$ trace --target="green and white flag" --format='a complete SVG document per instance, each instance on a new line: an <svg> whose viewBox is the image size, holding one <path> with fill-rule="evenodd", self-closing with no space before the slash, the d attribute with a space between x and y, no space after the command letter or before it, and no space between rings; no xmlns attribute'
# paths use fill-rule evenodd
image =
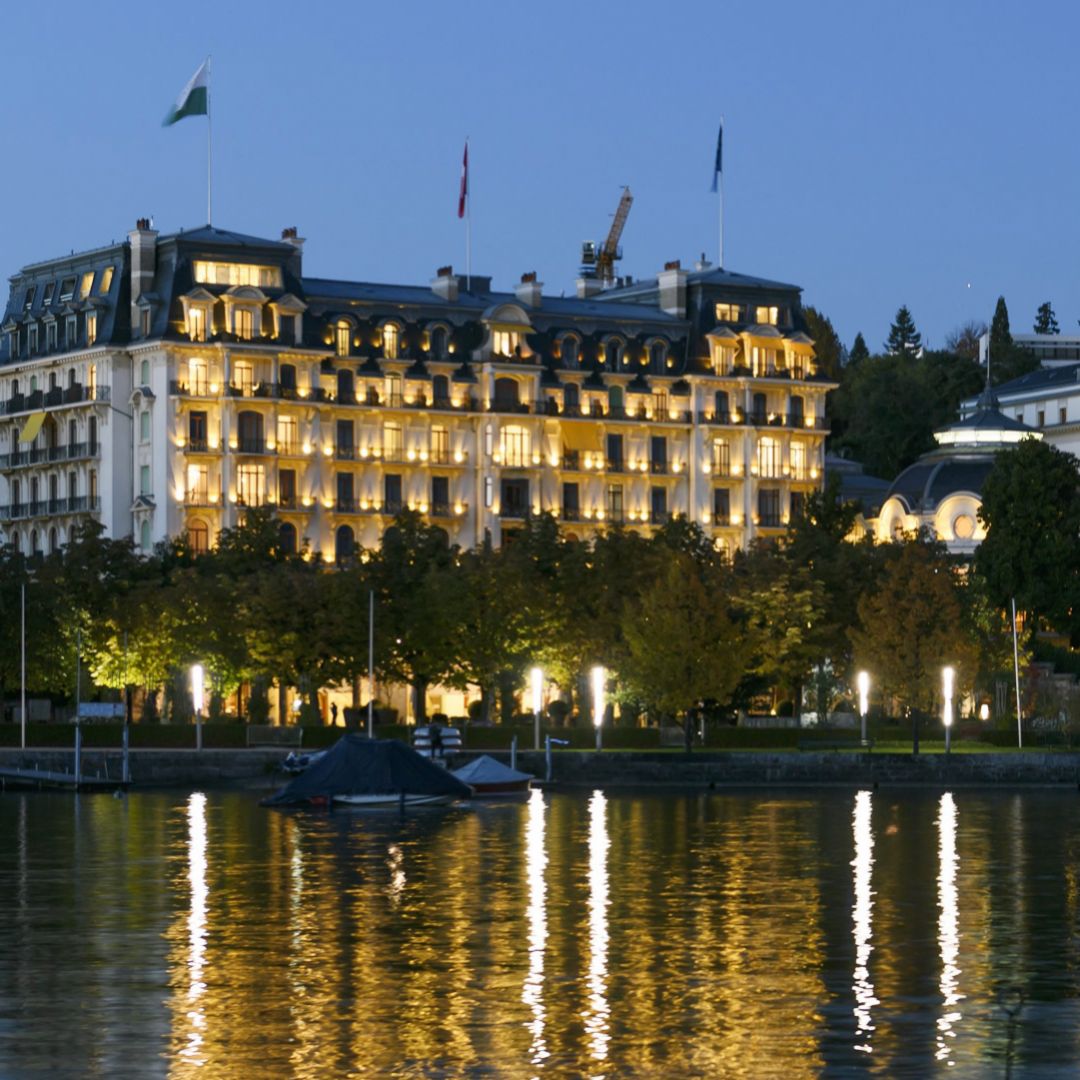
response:
<svg viewBox="0 0 1080 1080"><path fill-rule="evenodd" d="M163 126L169 126L186 117L196 115L208 115L209 109L208 93L209 71L209 58L201 65L183 89L163 122Z"/></svg>

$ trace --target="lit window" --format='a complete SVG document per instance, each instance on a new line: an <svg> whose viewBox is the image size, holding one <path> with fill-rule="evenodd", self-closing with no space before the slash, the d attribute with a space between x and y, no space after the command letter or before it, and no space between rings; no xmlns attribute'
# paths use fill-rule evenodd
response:
<svg viewBox="0 0 1080 1080"><path fill-rule="evenodd" d="M298 444L298 426L296 418L282 416L277 419L277 444L279 454L295 454Z"/></svg>
<svg viewBox="0 0 1080 1080"><path fill-rule="evenodd" d="M516 425L511 425L503 428L500 433L500 448L503 465L514 467L523 467L531 463L529 445L529 433L527 429Z"/></svg>
<svg viewBox="0 0 1080 1080"><path fill-rule="evenodd" d="M510 357L515 355L520 343L520 338L517 332L502 330L495 330L492 334L492 348L495 355Z"/></svg>
<svg viewBox="0 0 1080 1080"><path fill-rule="evenodd" d="M807 457L805 444L801 442L792 442L789 450L791 474L793 479L801 481L807 479Z"/></svg>
<svg viewBox="0 0 1080 1080"><path fill-rule="evenodd" d="M776 478L780 476L780 446L776 440L768 437L762 437L758 443L758 462L760 476L764 478Z"/></svg>
<svg viewBox="0 0 1080 1080"><path fill-rule="evenodd" d="M345 320L340 320L336 325L335 331L336 349L337 356L345 357L349 355L351 342L351 331L350 324Z"/></svg>
<svg viewBox="0 0 1080 1080"><path fill-rule="evenodd" d="M233 385L241 390L244 396L251 396L254 386L254 369L252 364L247 361L237 361L234 365L234 372Z"/></svg>
<svg viewBox="0 0 1080 1080"><path fill-rule="evenodd" d="M248 264L202 261L195 261L194 266L194 275L196 283L235 286L251 286L267 288L282 288L282 273L280 268Z"/></svg>
<svg viewBox="0 0 1080 1080"><path fill-rule="evenodd" d="M736 304L726 303L717 303L715 306L715 314L718 322L725 322L736 323L740 321L741 315L741 306Z"/></svg>
<svg viewBox="0 0 1080 1080"><path fill-rule="evenodd" d="M96 340L97 326L97 316L95 312L88 312L86 316L86 331L87 345L90 346L94 344Z"/></svg>
<svg viewBox="0 0 1080 1080"><path fill-rule="evenodd" d="M187 473L187 496L190 501L204 504L208 502L209 484L209 470L206 464L193 464L188 466Z"/></svg>
<svg viewBox="0 0 1080 1080"><path fill-rule="evenodd" d="M92 399L96 396L97 382L97 371L96 364L89 364L88 371L87 386L89 393L89 398Z"/></svg>
<svg viewBox="0 0 1080 1080"><path fill-rule="evenodd" d="M756 323L760 325L770 325L775 326L778 321L779 310L777 306L759 306L756 308L755 319Z"/></svg>
<svg viewBox="0 0 1080 1080"><path fill-rule="evenodd" d="M383 331L383 343L384 357L387 359L396 359L399 354L399 329L396 324L390 323L384 326Z"/></svg>
<svg viewBox="0 0 1080 1080"><path fill-rule="evenodd" d="M189 372L190 390L191 394L204 395L208 393L208 366L206 360L196 358L189 360Z"/></svg>
<svg viewBox="0 0 1080 1080"><path fill-rule="evenodd" d="M114 273L114 268L110 266L104 269L102 272L98 290L99 294L104 295L108 293L111 287Z"/></svg>
<svg viewBox="0 0 1080 1080"><path fill-rule="evenodd" d="M79 299L85 299L89 296L92 289L94 274L93 272L89 272L82 275L79 290Z"/></svg>
<svg viewBox="0 0 1080 1080"><path fill-rule="evenodd" d="M206 310L202 307L192 306L187 312L187 327L190 340L203 342L207 340L207 321Z"/></svg>
<svg viewBox="0 0 1080 1080"><path fill-rule="evenodd" d="M265 500L265 469L263 465L257 464L242 464L238 466L237 477L237 493L238 501L248 506L255 506L262 505Z"/></svg>
<svg viewBox="0 0 1080 1080"><path fill-rule="evenodd" d="M149 337L151 333L152 323L151 312L149 308L145 307L140 310L140 331L143 338Z"/></svg>
<svg viewBox="0 0 1080 1080"><path fill-rule="evenodd" d="M403 451L403 439L401 425L389 423L383 426L383 452L386 460L397 460L401 458Z"/></svg>
<svg viewBox="0 0 1080 1080"><path fill-rule="evenodd" d="M187 537L190 550L195 554L205 554L209 549L209 532L207 524L199 520L194 520L188 525Z"/></svg>
<svg viewBox="0 0 1080 1080"><path fill-rule="evenodd" d="M712 450L712 470L716 476L730 476L730 446L727 439L714 439Z"/></svg>
<svg viewBox="0 0 1080 1080"><path fill-rule="evenodd" d="M237 308L234 313L234 331L236 336L243 340L249 340L253 337L254 329L254 324L253 313L250 309L244 308Z"/></svg>

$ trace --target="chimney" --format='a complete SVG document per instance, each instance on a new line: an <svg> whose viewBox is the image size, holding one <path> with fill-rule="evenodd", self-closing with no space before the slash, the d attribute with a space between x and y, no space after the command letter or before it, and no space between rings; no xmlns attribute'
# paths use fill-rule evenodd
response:
<svg viewBox="0 0 1080 1080"><path fill-rule="evenodd" d="M710 269L712 267L712 263L706 257L705 253L702 252L700 259L695 262L695 271L702 271Z"/></svg>
<svg viewBox="0 0 1080 1080"><path fill-rule="evenodd" d="M681 269L681 264L679 260L667 262L663 271L658 275L657 280L659 296L659 306L662 311L680 318L686 317L686 296L687 272Z"/></svg>
<svg viewBox="0 0 1080 1080"><path fill-rule="evenodd" d="M600 293L603 289L603 285L599 278L593 277L581 277L576 280L576 291L578 299L587 299Z"/></svg>
<svg viewBox="0 0 1080 1080"><path fill-rule="evenodd" d="M542 283L537 282L537 276L535 272L522 274L520 283L516 286L515 291L518 300L530 307L537 308L541 307L542 289Z"/></svg>
<svg viewBox="0 0 1080 1080"><path fill-rule="evenodd" d="M436 276L431 283L432 291L442 299L452 303L457 302L459 293L460 279L457 275L454 275L452 266L448 265L437 269Z"/></svg>
<svg viewBox="0 0 1080 1080"><path fill-rule="evenodd" d="M297 227L293 226L282 229L281 236L282 241L290 244L298 250L302 250L303 246L305 242L305 238L299 237Z"/></svg>
<svg viewBox="0 0 1080 1080"><path fill-rule="evenodd" d="M139 218L135 228L128 235L131 253L131 284L132 324L137 325L137 311L135 303L144 292L152 291L156 267L156 241L159 234L150 227L149 218Z"/></svg>

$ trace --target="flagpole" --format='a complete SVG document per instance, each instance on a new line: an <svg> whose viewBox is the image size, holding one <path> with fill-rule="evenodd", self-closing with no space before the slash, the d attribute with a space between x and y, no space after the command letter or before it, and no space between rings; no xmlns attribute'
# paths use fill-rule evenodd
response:
<svg viewBox="0 0 1080 1080"><path fill-rule="evenodd" d="M21 730L21 748L26 749L26 587L24 581L21 587L21 706L20 710Z"/></svg>
<svg viewBox="0 0 1080 1080"><path fill-rule="evenodd" d="M211 57L208 55L207 62L207 221L208 227L212 222L212 138L210 82L211 66Z"/></svg>
<svg viewBox="0 0 1080 1080"><path fill-rule="evenodd" d="M469 138L466 142L466 170L465 179L466 189L465 193L466 205L466 269L467 291L471 292L471 185L468 175L468 150Z"/></svg>
<svg viewBox="0 0 1080 1080"><path fill-rule="evenodd" d="M718 211L719 228L718 263L718 268L723 269L724 263L724 231L723 208L723 172L721 167L718 178L718 192L719 196ZM721 120L721 138L725 119L722 115Z"/></svg>

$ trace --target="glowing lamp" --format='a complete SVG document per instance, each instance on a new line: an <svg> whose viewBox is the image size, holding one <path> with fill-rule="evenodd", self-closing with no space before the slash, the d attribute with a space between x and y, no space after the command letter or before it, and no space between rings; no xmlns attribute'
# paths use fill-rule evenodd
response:
<svg viewBox="0 0 1080 1080"><path fill-rule="evenodd" d="M593 717L596 730L596 746L598 751L602 749L602 727L605 703L605 684L606 676L605 669L601 666L594 666L591 670L590 676L593 699Z"/></svg>
<svg viewBox="0 0 1080 1080"><path fill-rule="evenodd" d="M196 717L200 715L203 709L204 701L204 667L200 664L193 664L190 670L190 682L193 707Z"/></svg>

